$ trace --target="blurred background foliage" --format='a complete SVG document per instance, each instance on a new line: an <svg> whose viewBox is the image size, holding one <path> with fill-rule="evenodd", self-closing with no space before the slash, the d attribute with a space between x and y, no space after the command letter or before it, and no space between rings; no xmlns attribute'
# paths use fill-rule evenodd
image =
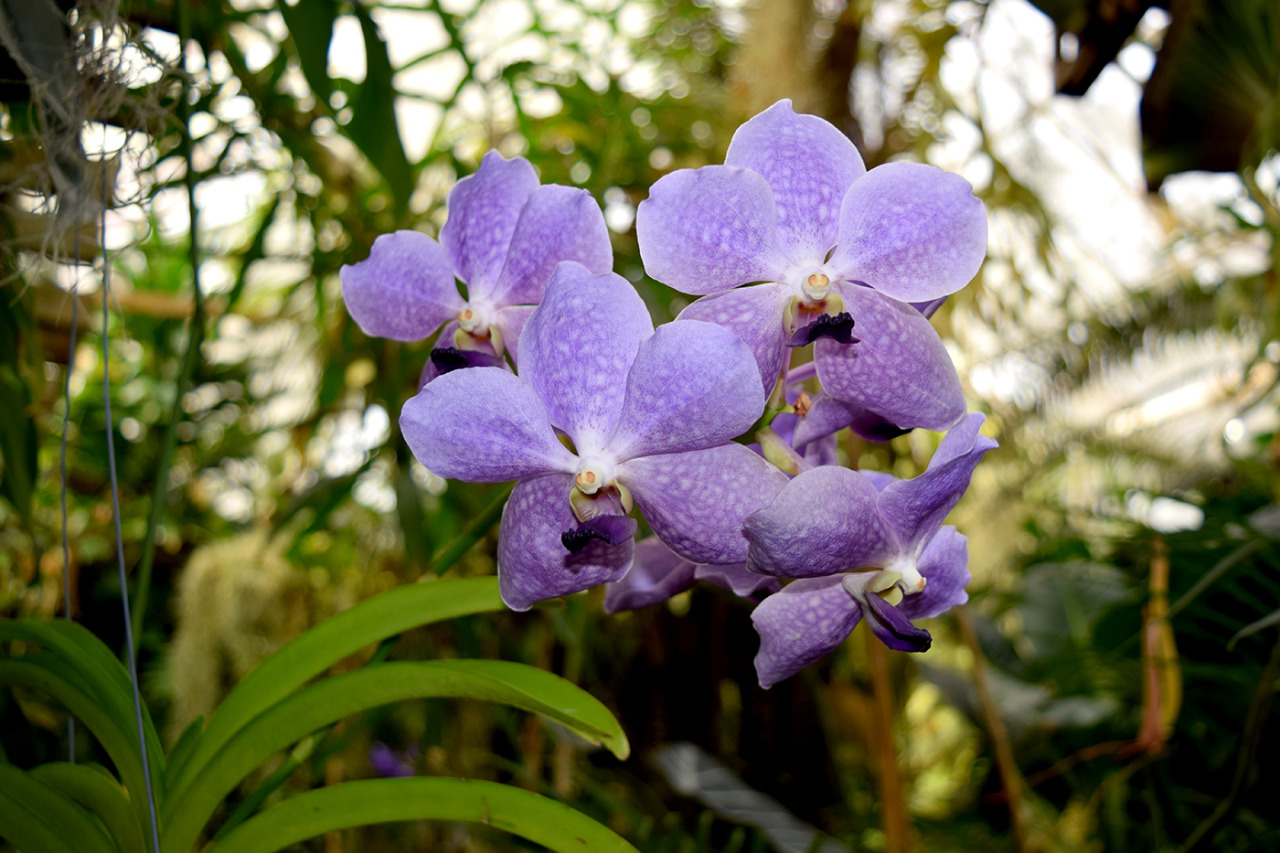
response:
<svg viewBox="0 0 1280 853"><path fill-rule="evenodd" d="M400 227L439 233L447 192L491 148L530 159L545 181L585 186L603 206L621 273L635 283L660 323L687 302L642 274L633 213L654 180L673 169L719 162L736 125L782 96L846 130L871 166L897 157L925 160L966 175L990 210L990 254L980 276L937 315L975 409L987 412L1003 447L981 466L954 520L970 539L972 604L931 627L938 639L928 656L884 655L859 632L833 657L766 693L755 686L749 604L700 588L663 606L608 619L595 592L533 613L468 618L404 635L392 657L483 656L534 663L586 687L619 715L635 749L626 763L587 750L562 729L502 708L418 701L346 721L276 794L396 770L494 779L557 795L649 850L1268 850L1280 847L1280 826L1264 778L1280 758L1271 700L1280 678L1277 469L1280 14L1271 0L909 0L449 0L391 3L343 0L69 3L0 6L0 216L6 225L0 316L0 616L54 618L69 595L73 616L115 647L123 646L104 436L116 435L125 547L147 704L172 734L209 709L256 661L323 617L381 590L436 575L489 575L503 488L444 482L414 462L395 431L398 408L414 391L429 346L366 338L344 313L337 270L366 257L375 236ZM65 753L63 711L39 693L0 695L0 749L24 768ZM335 834L304 849L512 850L499 834L421 823ZM922 469L938 437L917 433L881 446L843 439L846 462L910 476ZM101 361L103 265L110 266L110 364ZM70 586L63 584L61 493L66 483ZM114 395L109 425L101 396L105 369Z"/></svg>

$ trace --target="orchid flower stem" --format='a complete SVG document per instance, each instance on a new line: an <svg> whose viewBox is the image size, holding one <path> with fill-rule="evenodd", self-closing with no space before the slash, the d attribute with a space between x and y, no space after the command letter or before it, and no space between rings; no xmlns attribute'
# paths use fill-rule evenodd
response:
<svg viewBox="0 0 1280 853"><path fill-rule="evenodd" d="M872 631L863 631L866 638L872 678L873 700L873 741L875 745L879 794L884 831L886 838L885 853L908 853L911 849L911 830L907 813L892 728L893 716L892 690L888 671L887 650Z"/></svg>
<svg viewBox="0 0 1280 853"><path fill-rule="evenodd" d="M997 764L1004 786L1004 794L1008 806L1016 851L1020 853L1030 850L1023 804L1023 780L1015 760L1007 730L991 690L985 664L986 660L980 648L972 620L964 604L952 608L964 642L972 655L972 674L983 718L994 749Z"/></svg>
<svg viewBox="0 0 1280 853"><path fill-rule="evenodd" d="M761 446L762 452L765 458L784 472L793 476L808 470L814 466L801 456L770 427L764 427L757 431L755 437Z"/></svg>
<svg viewBox="0 0 1280 853"><path fill-rule="evenodd" d="M437 550L431 561L431 568L438 574L442 574L449 569L501 519L503 509L513 487L507 486L499 490L486 508L468 524L466 528L453 539Z"/></svg>
<svg viewBox="0 0 1280 853"><path fill-rule="evenodd" d="M810 361L789 370L786 374L785 383L789 385L796 384L816 377L816 361Z"/></svg>

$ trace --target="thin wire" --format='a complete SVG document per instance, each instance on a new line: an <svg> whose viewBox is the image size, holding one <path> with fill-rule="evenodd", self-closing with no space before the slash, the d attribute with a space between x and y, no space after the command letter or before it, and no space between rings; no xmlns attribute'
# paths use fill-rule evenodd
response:
<svg viewBox="0 0 1280 853"><path fill-rule="evenodd" d="M60 494L62 527L61 536L63 567L64 618L68 623L72 620L67 495L67 452L71 402L71 380L74 367L77 333L78 309L78 295L74 284L72 290L72 307L67 364L65 374L64 399L64 411L60 449ZM67 715L68 762L75 763L75 720L73 715ZM73 250L77 264L80 256L80 232L77 224L73 240Z"/></svg>
<svg viewBox="0 0 1280 853"><path fill-rule="evenodd" d="M102 342L103 388L107 448L114 521L118 569L126 644L126 653L132 689L138 737L143 767L153 849L156 853L160 850L156 809L147 745L144 730L134 639L131 621L122 537L122 528L113 434L109 372L109 340L110 266L108 250L106 246L106 215L108 204L107 180L103 180L100 222L102 268Z"/></svg>

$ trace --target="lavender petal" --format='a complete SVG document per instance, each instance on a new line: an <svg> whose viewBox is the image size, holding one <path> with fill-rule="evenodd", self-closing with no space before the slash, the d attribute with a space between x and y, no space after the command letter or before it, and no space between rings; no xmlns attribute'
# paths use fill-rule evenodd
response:
<svg viewBox="0 0 1280 853"><path fill-rule="evenodd" d="M815 360L824 391L842 401L854 403L901 428L947 429L964 415L965 405L958 375L939 336L928 321L912 307L864 286L842 285L838 289L847 309L856 321L860 343L845 346L825 338L815 343Z"/></svg>
<svg viewBox="0 0 1280 853"><path fill-rule="evenodd" d="M627 376L641 342L654 331L648 310L630 283L613 272L596 276L576 262L562 262L553 273L544 300L525 325L520 337L520 375L533 387L545 405L551 423L571 436L580 457L599 453L615 429L625 394Z"/></svg>
<svg viewBox="0 0 1280 853"><path fill-rule="evenodd" d="M700 295L714 293L752 282L779 280L786 264L779 250L773 197L766 182L755 172L721 166L708 166L697 169L682 169L661 177L651 188L649 197L638 206L636 226L639 249L647 274L681 292Z"/></svg>
<svg viewBox="0 0 1280 853"><path fill-rule="evenodd" d="M730 441L750 428L764 411L765 400L756 363L749 348L734 333L713 324L690 320L680 320L658 327L652 336L641 344L627 378L626 393L616 432L608 447L617 459L703 449Z"/></svg>
<svg viewBox="0 0 1280 853"><path fill-rule="evenodd" d="M877 509L877 495L871 483L858 472L835 466L822 466L801 473L788 483L768 506L749 515L744 522L744 530L749 543L747 565L750 570L775 576L799 578L824 576L882 564L897 551L897 541Z"/></svg>
<svg viewBox="0 0 1280 853"><path fill-rule="evenodd" d="M536 307L532 305L515 305L504 307L495 312L494 326L499 330L506 350L510 355L513 363L519 366L518 353L519 342L524 328Z"/></svg>
<svg viewBox="0 0 1280 853"><path fill-rule="evenodd" d="M636 543L632 566L623 578L606 586L604 609L610 614L641 608L664 601L692 587L695 582L695 565L671 551L659 538L651 536Z"/></svg>
<svg viewBox="0 0 1280 853"><path fill-rule="evenodd" d="M798 580L765 599L752 613L752 621L761 639L761 647L754 661L760 686L766 689L791 676L835 650L852 631L862 617L861 608L845 590L840 576Z"/></svg>
<svg viewBox="0 0 1280 853"><path fill-rule="evenodd" d="M676 553L696 563L737 563L746 560L747 542L741 529L745 517L769 503L786 482L785 475L743 445L727 444L709 449L636 458L619 465L618 478L630 491L654 532Z"/></svg>
<svg viewBox="0 0 1280 853"><path fill-rule="evenodd" d="M855 182L844 197L840 210L839 244L829 264L847 280L861 281L896 299L914 302L928 301L957 291L974 278L986 253L987 226L985 209L964 178L933 166L898 162L877 166Z"/></svg>
<svg viewBox="0 0 1280 853"><path fill-rule="evenodd" d="M968 569L967 538L950 525L940 528L925 548L918 561L917 568L926 580L925 589L919 593L905 596L898 608L906 617L912 620L936 616L957 605L967 602L968 596L965 587L972 578Z"/></svg>
<svg viewBox="0 0 1280 853"><path fill-rule="evenodd" d="M485 300L490 296L499 279L522 207L538 186L537 175L529 162L521 157L507 161L497 151L489 151L476 172L458 181L448 195L448 217L439 237L459 277L467 283L469 300Z"/></svg>
<svg viewBox="0 0 1280 853"><path fill-rule="evenodd" d="M400 428L416 459L439 476L473 482L503 482L556 471L575 471L576 459L556 438L541 401L527 383L502 368L478 367L440 375L421 389L417 395L405 403L400 416Z"/></svg>
<svg viewBox="0 0 1280 853"><path fill-rule="evenodd" d="M570 509L569 492L573 487L571 475L554 474L520 482L513 491L505 507L500 527L497 559L500 593L505 603L513 610L527 610L537 602L581 591L603 583L616 581L626 573L632 562L634 540L628 537L614 545L603 539L593 539L576 553L571 553L560 540L563 533L577 528L579 523Z"/></svg>
<svg viewBox="0 0 1280 853"><path fill-rule="evenodd" d="M340 271L344 299L349 313L367 335L402 341L415 341L427 338L443 323L463 309L464 303L459 294L450 262L442 247L425 234L414 231L398 231L377 237L368 259L354 265L344 265Z"/></svg>
<svg viewBox="0 0 1280 853"><path fill-rule="evenodd" d="M820 263L837 240L842 198L866 171L861 157L850 140L831 124L816 116L795 114L789 100L782 100L749 120L734 133L724 164L749 169L765 178L776 200L778 229L788 256L796 263Z"/></svg>
<svg viewBox="0 0 1280 853"><path fill-rule="evenodd" d="M595 274L610 272L613 260L611 243L601 209L586 190L548 184L535 189L523 206L510 241L505 264L489 298L498 304L509 305L540 302L556 264L561 261L576 261Z"/></svg>
<svg viewBox="0 0 1280 853"><path fill-rule="evenodd" d="M870 628L887 647L898 651L917 652L927 651L931 645L931 636L927 630L918 628L898 609L876 594L872 593L860 597L859 601Z"/></svg>
<svg viewBox="0 0 1280 853"><path fill-rule="evenodd" d="M677 318L710 322L728 329L742 339L754 354L765 394L772 390L789 354L786 347L787 337L784 327L784 314L791 295L785 286L765 284L756 286L741 288L700 298L686 307Z"/></svg>
<svg viewBox="0 0 1280 853"><path fill-rule="evenodd" d="M762 592L773 593L782 589L782 584L775 578L749 571L743 563L725 565L709 564L696 565L694 577L696 581L705 581L727 590L740 597L752 597Z"/></svg>

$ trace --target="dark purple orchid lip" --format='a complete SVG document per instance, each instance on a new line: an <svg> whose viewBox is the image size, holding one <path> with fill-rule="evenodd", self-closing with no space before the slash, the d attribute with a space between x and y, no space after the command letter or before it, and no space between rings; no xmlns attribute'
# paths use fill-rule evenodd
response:
<svg viewBox="0 0 1280 853"><path fill-rule="evenodd" d="M439 347L431 351L430 358L440 376L459 369L474 367L501 367L504 362L502 357L476 350L464 350L452 347Z"/></svg>
<svg viewBox="0 0 1280 853"><path fill-rule="evenodd" d="M590 519L561 534L561 542L571 554L578 554L594 540L600 540L612 545L616 545L633 537L638 526L636 521L625 516L611 515L601 515Z"/></svg>
<svg viewBox="0 0 1280 853"><path fill-rule="evenodd" d="M860 340L853 336L854 320L848 312L842 312L835 315L821 314L817 319L797 330L786 343L791 347L800 347L805 346L821 338L830 338L842 344L856 344Z"/></svg>

